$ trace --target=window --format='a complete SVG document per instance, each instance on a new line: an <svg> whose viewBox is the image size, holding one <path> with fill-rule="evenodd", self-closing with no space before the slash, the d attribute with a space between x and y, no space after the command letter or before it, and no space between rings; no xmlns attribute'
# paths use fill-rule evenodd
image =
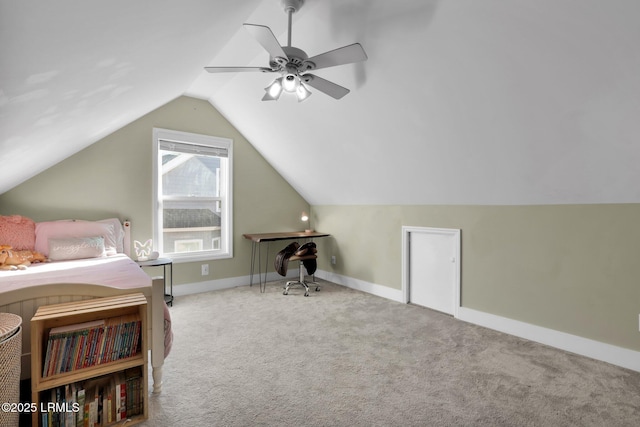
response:
<svg viewBox="0 0 640 427"><path fill-rule="evenodd" d="M154 247L161 255L170 257L177 261L194 261L219 258L230 258L232 254L232 182L232 140L228 139L155 128L153 132L154 154L154 197L155 202L154 217Z"/></svg>

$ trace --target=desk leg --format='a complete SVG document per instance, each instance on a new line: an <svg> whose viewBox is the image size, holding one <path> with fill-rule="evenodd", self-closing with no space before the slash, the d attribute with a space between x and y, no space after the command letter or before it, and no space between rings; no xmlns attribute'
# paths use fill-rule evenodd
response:
<svg viewBox="0 0 640 427"><path fill-rule="evenodd" d="M261 288L261 292L265 292L266 290L267 275L268 271L269 259L269 254L270 242L267 242L267 249L265 261L265 265L264 280L260 283L264 283Z"/></svg>
<svg viewBox="0 0 640 427"><path fill-rule="evenodd" d="M255 258L256 248L257 243L253 241L251 242L252 246L251 251L250 273L250 287L252 286L254 273Z"/></svg>
<svg viewBox="0 0 640 427"><path fill-rule="evenodd" d="M264 278L260 270L262 261L262 246L259 245L257 250L258 252L258 274L261 293L264 293L266 289L267 274L268 270L269 252L269 248L270 244L271 243L267 242L267 250L265 262L265 267Z"/></svg>
<svg viewBox="0 0 640 427"><path fill-rule="evenodd" d="M258 260L257 264L258 270L258 275L260 290L262 293L262 278L260 269L261 265L261 257L262 251L261 246L259 243L257 248L258 256Z"/></svg>

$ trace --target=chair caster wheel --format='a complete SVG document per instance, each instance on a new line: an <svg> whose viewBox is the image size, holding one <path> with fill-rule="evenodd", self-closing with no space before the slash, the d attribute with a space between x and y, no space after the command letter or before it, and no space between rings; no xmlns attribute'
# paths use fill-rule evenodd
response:
<svg viewBox="0 0 640 427"><path fill-rule="evenodd" d="M303 295L306 297L310 296L309 295L309 293L307 292Z"/></svg>
<svg viewBox="0 0 640 427"><path fill-rule="evenodd" d="M315 291L317 292L320 291L320 287L316 287Z"/></svg>
<svg viewBox="0 0 640 427"><path fill-rule="evenodd" d="M283 295L288 295L288 291L285 290L283 293Z"/></svg>

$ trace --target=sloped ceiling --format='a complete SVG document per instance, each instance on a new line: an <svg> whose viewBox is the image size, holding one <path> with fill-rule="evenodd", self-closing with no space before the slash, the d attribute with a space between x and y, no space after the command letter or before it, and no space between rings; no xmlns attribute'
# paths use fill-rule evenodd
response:
<svg viewBox="0 0 640 427"><path fill-rule="evenodd" d="M283 98L277 102L260 102L272 74L207 74L204 65L266 65L268 56L241 26L245 22L268 25L284 45L287 20L278 0L85 1L73 0L13 2L1 0L0 19L0 194L146 113L183 94L209 100L311 204L531 204L640 202L640 2L629 0L439 0L307 0L301 11L294 15L292 44L313 55L359 41L370 57L367 62L319 70L317 74L352 90L339 102L316 91L303 103Z"/></svg>

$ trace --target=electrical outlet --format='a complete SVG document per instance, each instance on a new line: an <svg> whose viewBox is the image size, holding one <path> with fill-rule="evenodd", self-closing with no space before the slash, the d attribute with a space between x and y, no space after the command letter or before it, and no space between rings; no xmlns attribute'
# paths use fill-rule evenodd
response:
<svg viewBox="0 0 640 427"><path fill-rule="evenodd" d="M201 272L202 276L210 275L209 274L209 265L207 264L202 264L201 267Z"/></svg>
<svg viewBox="0 0 640 427"><path fill-rule="evenodd" d="M336 265L336 256L331 256L331 263L332 265Z"/></svg>

